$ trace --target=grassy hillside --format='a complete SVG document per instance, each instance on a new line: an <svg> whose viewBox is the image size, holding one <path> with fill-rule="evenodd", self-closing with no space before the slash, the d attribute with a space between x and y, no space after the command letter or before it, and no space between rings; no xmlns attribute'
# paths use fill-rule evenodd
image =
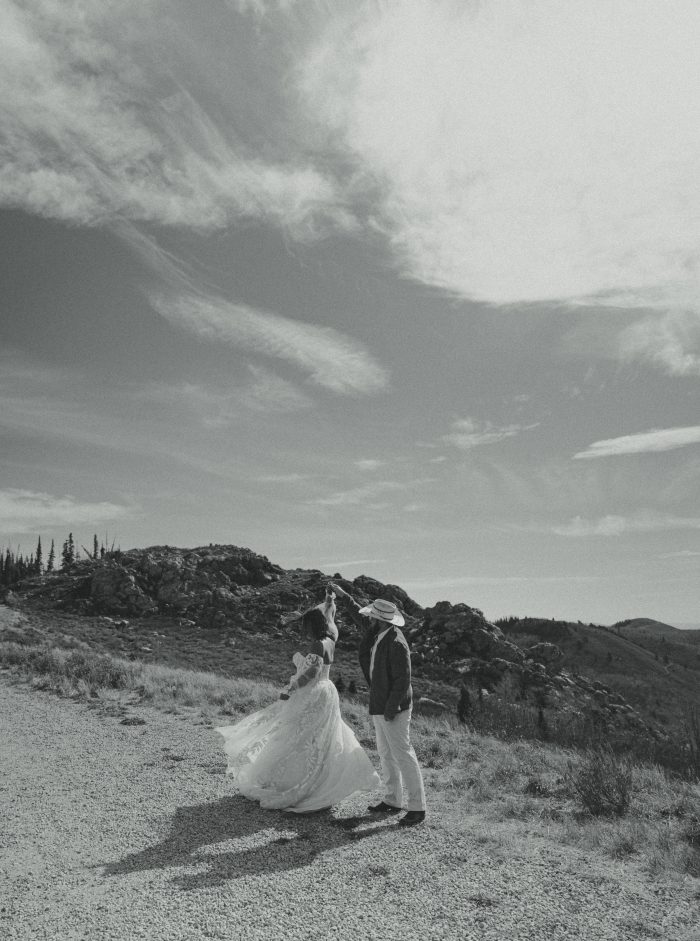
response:
<svg viewBox="0 0 700 941"><path fill-rule="evenodd" d="M563 652L565 669L593 677L618 691L655 724L672 730L683 719L689 704L700 708L700 650L698 646L667 641L665 633L650 634L640 633L633 627L615 626L611 628L589 624L533 618L508 618L497 622L508 638L523 648L534 643L547 642L556 644ZM670 629L681 635L685 632Z"/></svg>

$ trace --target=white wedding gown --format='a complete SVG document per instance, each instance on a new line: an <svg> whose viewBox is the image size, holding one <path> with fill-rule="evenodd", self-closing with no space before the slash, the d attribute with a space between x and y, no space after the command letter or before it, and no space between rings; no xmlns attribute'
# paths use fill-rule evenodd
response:
<svg viewBox="0 0 700 941"><path fill-rule="evenodd" d="M354 733L341 717L337 690L329 678L330 667L319 655L295 653L293 660L298 672L292 682L303 674L316 673L306 685L295 689L288 700L280 700L232 725L215 729L224 737L224 749L228 757L228 773L234 775L241 794L260 803L264 809L282 809L300 813L316 811L332 806L357 791L371 791L380 785L380 780Z"/></svg>

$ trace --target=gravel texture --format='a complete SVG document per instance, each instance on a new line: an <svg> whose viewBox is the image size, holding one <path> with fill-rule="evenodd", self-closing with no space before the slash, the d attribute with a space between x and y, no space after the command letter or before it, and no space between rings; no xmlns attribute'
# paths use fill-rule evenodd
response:
<svg viewBox="0 0 700 941"><path fill-rule="evenodd" d="M490 824L441 801L428 784L429 824L409 830L397 830L395 819L352 821L367 802L350 799L330 813L307 816L262 811L238 795L226 775L220 739L209 722L134 706L127 710L133 724L122 724L124 711L76 703L14 684L0 672L0 937L7 941L151 939L155 941L201 941L205 939L382 939L465 939L619 941L654 938L672 941L700 941L700 910L694 881L651 878L628 861L623 864Z"/></svg>

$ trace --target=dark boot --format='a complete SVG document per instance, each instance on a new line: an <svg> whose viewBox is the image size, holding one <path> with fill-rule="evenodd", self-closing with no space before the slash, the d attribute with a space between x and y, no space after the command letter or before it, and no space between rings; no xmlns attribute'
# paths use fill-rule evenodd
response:
<svg viewBox="0 0 700 941"><path fill-rule="evenodd" d="M399 826L413 826L424 822L426 814L425 811L408 811L399 821Z"/></svg>

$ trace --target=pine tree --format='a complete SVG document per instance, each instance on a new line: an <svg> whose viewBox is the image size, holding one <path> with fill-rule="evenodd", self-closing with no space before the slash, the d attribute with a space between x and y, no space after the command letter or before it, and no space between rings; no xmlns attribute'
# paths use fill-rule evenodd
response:
<svg viewBox="0 0 700 941"><path fill-rule="evenodd" d="M93 543L93 553L92 557L94 561L98 559L99 551L98 538L96 534L94 534Z"/></svg>
<svg viewBox="0 0 700 941"><path fill-rule="evenodd" d="M68 538L64 543L62 549L62 560L61 571L68 571L75 561L75 547L72 533L70 533Z"/></svg>
<svg viewBox="0 0 700 941"><path fill-rule="evenodd" d="M46 572L53 572L55 564L55 549L54 540L52 539L46 567Z"/></svg>
<svg viewBox="0 0 700 941"><path fill-rule="evenodd" d="M41 575L43 570L43 556L41 538L39 535L35 556L35 560L34 569L36 574Z"/></svg>

